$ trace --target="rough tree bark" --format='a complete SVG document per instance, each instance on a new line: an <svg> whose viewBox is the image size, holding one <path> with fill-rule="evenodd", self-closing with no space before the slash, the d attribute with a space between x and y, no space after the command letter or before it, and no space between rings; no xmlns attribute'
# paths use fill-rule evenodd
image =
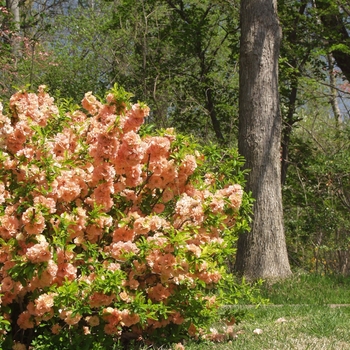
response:
<svg viewBox="0 0 350 350"><path fill-rule="evenodd" d="M250 169L247 181L246 190L251 191L255 201L253 209L254 216L250 232L243 234L239 237L235 267L236 271L251 280L262 278L276 279L288 277L291 273L285 240L283 219L281 185L281 156L280 152L282 123L279 106L278 81L278 60L281 36L281 31L278 19L276 0L246 0L241 2L240 74L239 109L239 150L246 160L246 167Z"/></svg>

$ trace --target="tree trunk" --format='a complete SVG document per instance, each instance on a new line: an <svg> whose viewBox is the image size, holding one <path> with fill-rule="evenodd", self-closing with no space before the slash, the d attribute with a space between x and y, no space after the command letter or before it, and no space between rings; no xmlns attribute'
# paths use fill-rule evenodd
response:
<svg viewBox="0 0 350 350"><path fill-rule="evenodd" d="M206 86L205 91L205 101L206 101L205 105L211 119L212 124L217 140L221 145L225 145L225 140L223 134L222 134L219 120L217 118L215 107L215 103L214 101L212 88L208 86Z"/></svg>
<svg viewBox="0 0 350 350"><path fill-rule="evenodd" d="M339 128L342 123L342 117L338 102L338 95L336 77L335 78L336 73L333 61L333 58L331 54L327 55L330 84L330 102L332 109L334 117L337 135L336 133L336 139L339 141L338 139L340 135L340 130Z"/></svg>
<svg viewBox="0 0 350 350"><path fill-rule="evenodd" d="M284 278L291 275L286 246L284 232L281 187L281 156L280 152L282 123L279 106L278 83L278 60L281 36L281 31L278 19L276 0L246 0L241 2L240 80L239 103L239 150L246 160L246 167L251 170L247 179L246 190L251 191L255 201L253 209L254 214L251 231L241 235L238 241L238 247L235 265L235 270L249 279L268 278L273 279Z"/></svg>
<svg viewBox="0 0 350 350"><path fill-rule="evenodd" d="M290 141L292 132L294 128L294 124L301 120L301 119L295 117L295 113L297 105L297 97L299 85L299 79L300 73L303 69L305 64L308 60L309 52L306 52L300 61L295 55L291 60L291 66L295 69L291 72L290 81L290 90L288 98L287 111L284 121L284 126L282 129L282 142L281 179L282 186L285 184L289 162ZM290 44L292 48L297 46L301 39L300 36L300 31L298 31L298 26L301 18L304 14L307 7L307 1L302 1L298 10L299 15L294 18L293 29L285 39Z"/></svg>
<svg viewBox="0 0 350 350"><path fill-rule="evenodd" d="M291 135L292 134L293 126L297 120L295 120L294 114L295 114L297 98L298 86L298 81L296 77L293 77L292 80L291 89L289 97L288 106L287 105L288 111L285 120L285 124L282 133L282 139L281 148L282 146L281 155L281 182L282 186L284 185L286 180L289 163L289 151L290 147L289 147Z"/></svg>
<svg viewBox="0 0 350 350"><path fill-rule="evenodd" d="M11 12L13 16L12 23L12 28L11 28L13 32L12 34L13 38L11 43L12 47L13 54L14 54L16 58L19 54L19 47L20 49L19 42L19 38L21 26L20 23L19 4L19 0L6 0L6 8Z"/></svg>
<svg viewBox="0 0 350 350"><path fill-rule="evenodd" d="M20 28L20 21L19 4L19 0L6 0L6 6L9 11L11 11L11 12L13 16L13 21L16 32L19 32Z"/></svg>

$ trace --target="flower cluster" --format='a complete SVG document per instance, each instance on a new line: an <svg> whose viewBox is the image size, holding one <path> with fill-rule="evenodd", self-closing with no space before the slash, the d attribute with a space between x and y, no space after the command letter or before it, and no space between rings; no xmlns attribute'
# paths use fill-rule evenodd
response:
<svg viewBox="0 0 350 350"><path fill-rule="evenodd" d="M225 269L218 263L227 246L224 236L230 232L228 226L236 218L242 199L243 189L237 184L218 189L209 173L200 180L198 162L203 157L171 129L163 130L156 136L140 136L139 130L149 112L149 108L141 103L131 105L128 100L119 98L124 90L115 88L106 97L104 104L87 92L82 102L82 108L62 113L42 85L37 94L20 91L11 97L7 117L0 103L0 310L13 325L15 346L27 331L40 327L40 332L48 329L55 335L71 329L86 335L92 334L98 329L103 329L106 334L119 339L128 334L140 339L156 337L158 333L176 327L193 336L198 336L200 314L206 315L218 306L215 297L208 298L208 293L213 293Z"/></svg>

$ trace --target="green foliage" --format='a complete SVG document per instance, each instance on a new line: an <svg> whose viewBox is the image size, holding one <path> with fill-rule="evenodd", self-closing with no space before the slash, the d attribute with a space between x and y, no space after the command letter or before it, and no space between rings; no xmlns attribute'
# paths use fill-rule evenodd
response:
<svg viewBox="0 0 350 350"><path fill-rule="evenodd" d="M337 127L333 119L326 120L321 118L313 122L312 126L308 123L312 120L307 120L302 124L307 132L299 131L294 137L288 176L284 190L284 204L287 240L288 248L292 264L314 272L323 273L349 273L349 267L347 263L350 227L350 222L348 213L349 207L349 191L348 170L350 166L348 154L349 150L349 130L346 122ZM313 142L310 135L319 142Z"/></svg>
<svg viewBox="0 0 350 350"><path fill-rule="evenodd" d="M245 184L245 177L250 170L242 170L245 161L243 157L238 154L238 150L232 147L228 148L222 147L215 143L209 142L200 147L205 157L205 163L202 171L213 171L217 176L217 183L221 185L221 186L229 183L236 182L241 184Z"/></svg>
<svg viewBox="0 0 350 350"><path fill-rule="evenodd" d="M90 350L103 350L107 348L113 350L120 350L124 349L122 342L116 339L109 337L101 331L93 334L82 335L73 331L62 332L61 334L57 335L53 335L50 329L44 327L37 336L33 339L32 345L35 349L42 350L50 350L54 349L61 350L71 350L75 349Z"/></svg>
<svg viewBox="0 0 350 350"><path fill-rule="evenodd" d="M249 194L242 198L245 172L241 170L243 160L234 149L228 149L223 156L216 145L207 145L203 156L193 137L177 135L173 129L162 129L148 136L146 126L142 139L137 131L150 109L143 103L131 105L129 93L116 84L107 94L105 102L99 101L91 94L86 94L81 108L75 110L68 99L59 109L42 85L37 94L20 91L11 98L7 117L2 116L4 130L11 130L3 135L1 155L4 160L0 168L1 183L1 253L0 271L2 291L0 309L8 314L2 324L7 327L6 319L11 320L11 333L4 338L4 344L17 342L40 349L51 347L59 349L96 348L98 343L108 348L111 344L131 346L131 339L145 340L156 343L165 337L169 343L208 333L208 326L218 318L217 310L222 304L242 301L257 302L262 299L256 294L256 288L232 277L227 265L235 253L235 242L240 231L248 229L251 202ZM24 135L20 134L22 126L28 132ZM167 197L163 195L168 189L172 193ZM13 142L13 134L21 137ZM134 170L141 170L137 179Z"/></svg>
<svg viewBox="0 0 350 350"><path fill-rule="evenodd" d="M0 315L0 343L2 343L3 342L5 338L5 334L10 331L10 322L6 319L5 319L3 315Z"/></svg>

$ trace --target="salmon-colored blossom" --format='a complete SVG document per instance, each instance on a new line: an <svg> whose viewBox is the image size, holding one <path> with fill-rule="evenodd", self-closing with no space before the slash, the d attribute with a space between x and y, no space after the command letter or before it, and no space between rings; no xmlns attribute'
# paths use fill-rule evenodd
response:
<svg viewBox="0 0 350 350"><path fill-rule="evenodd" d="M78 323L82 317L79 313L73 313L73 311L71 310L61 310L59 314L60 318L64 320L68 325L74 325Z"/></svg>
<svg viewBox="0 0 350 350"><path fill-rule="evenodd" d="M149 288L148 293L149 298L154 301L162 301L168 298L171 294L168 288L159 283L157 285Z"/></svg>
<svg viewBox="0 0 350 350"><path fill-rule="evenodd" d="M0 290L2 293L12 291L14 290L14 286L15 284L11 277L9 276L7 276L2 279L0 287Z"/></svg>
<svg viewBox="0 0 350 350"><path fill-rule="evenodd" d="M19 316L17 320L17 322L18 326L22 329L34 328L34 322L31 315L28 311L23 311Z"/></svg>
<svg viewBox="0 0 350 350"><path fill-rule="evenodd" d="M51 311L54 304L54 297L58 294L51 293L49 294L42 294L36 299L34 303L35 307L34 315L37 316L42 316L46 313L48 313Z"/></svg>
<svg viewBox="0 0 350 350"><path fill-rule="evenodd" d="M89 316L85 317L85 319L87 322L91 327L95 327L99 325L100 324L100 320L98 316Z"/></svg>
<svg viewBox="0 0 350 350"><path fill-rule="evenodd" d="M134 230L130 229L126 226L122 226L124 227L119 227L114 230L113 235L113 242L117 242L121 241L125 242L134 240L135 234Z"/></svg>
<svg viewBox="0 0 350 350"><path fill-rule="evenodd" d="M175 210L178 216L176 224L180 226L184 224L190 223L194 225L199 225L203 222L204 218L204 213L202 203L199 199L195 199L191 197L184 193L177 202L176 205Z"/></svg>
<svg viewBox="0 0 350 350"><path fill-rule="evenodd" d="M28 234L33 235L39 234L43 232L46 226L45 219L41 212L36 210L37 209L33 207L29 207L22 215L21 220L25 230Z"/></svg>
<svg viewBox="0 0 350 350"><path fill-rule="evenodd" d="M51 331L53 334L59 334L62 328L59 324L56 324L52 326Z"/></svg>
<svg viewBox="0 0 350 350"><path fill-rule="evenodd" d="M243 190L240 185L230 185L220 188L221 180L212 174L206 174L203 181L197 180L197 164L204 159L199 153L186 154L186 144L181 144L173 129L159 131L159 136L142 136L138 131L150 111L147 106L120 101L120 96L114 92L107 95L105 103L100 102L91 92L85 93L81 109L62 114L46 91L44 86L40 86L37 94L21 91L12 96L9 106L9 117L5 116L0 102L0 151L2 158L0 166L0 205L4 206L0 218L0 310L11 323L17 324L21 331L13 333L13 350L24 350L26 345L18 341L37 334L36 327L50 324L53 335L70 330L85 335L103 331L117 340L127 335L143 338L147 334L156 334L153 330L168 327L186 328L189 336L197 338L201 332L193 323L188 327L188 320L193 319L193 310L184 288L192 288L190 294L199 299L198 305L213 309L219 304L214 296L205 296L202 289L215 287L221 278L221 267L215 259L215 250L225 249L227 243L223 234L227 225L233 225L238 218L237 212L242 202ZM232 329L223 335L214 329L203 338L219 341L233 335ZM208 245L214 252L213 257L206 253ZM175 348L181 350L185 347L178 342ZM159 307L161 311L150 316ZM163 313L162 306L168 309Z"/></svg>
<svg viewBox="0 0 350 350"><path fill-rule="evenodd" d="M121 324L124 326L129 327L133 325L138 323L140 320L140 318L138 314L132 313L127 309L125 309L120 312L121 317Z"/></svg>
<svg viewBox="0 0 350 350"><path fill-rule="evenodd" d="M114 299L114 295L107 295L101 292L95 292L90 296L89 300L89 304L91 308L95 308L103 306L107 306L111 304Z"/></svg>
<svg viewBox="0 0 350 350"><path fill-rule="evenodd" d="M83 108L87 110L90 114L94 115L98 113L98 112L102 106L102 104L97 100L95 96L92 95L92 92L87 92L85 95L83 101L82 99L82 104Z"/></svg>
<svg viewBox="0 0 350 350"><path fill-rule="evenodd" d="M73 281L76 277L77 272L77 268L71 263L60 263L62 264L58 264L58 270L56 275L56 279L55 279L59 285L61 285L65 279Z"/></svg>
<svg viewBox="0 0 350 350"><path fill-rule="evenodd" d="M111 249L111 256L117 260L124 261L126 260L125 255L127 253L131 253L136 254L139 252L139 248L137 248L136 244L129 241L126 242L120 241L116 243L112 243L110 247Z"/></svg>
<svg viewBox="0 0 350 350"><path fill-rule="evenodd" d="M188 333L191 337L195 337L197 334L197 327L192 323L191 323L188 329Z"/></svg>
<svg viewBox="0 0 350 350"><path fill-rule="evenodd" d="M182 324L185 320L185 319L181 314L179 311L174 311L171 315L170 317L172 322L175 324L179 324L178 325Z"/></svg>
<svg viewBox="0 0 350 350"><path fill-rule="evenodd" d="M26 256L29 261L33 263L38 263L45 262L51 260L52 256L52 253L50 252L49 243L47 242L41 242L38 244L36 244L29 248L28 249L26 253Z"/></svg>
<svg viewBox="0 0 350 350"><path fill-rule="evenodd" d="M18 342L15 342L13 346L12 345L12 350L25 350L27 349L26 345Z"/></svg>

